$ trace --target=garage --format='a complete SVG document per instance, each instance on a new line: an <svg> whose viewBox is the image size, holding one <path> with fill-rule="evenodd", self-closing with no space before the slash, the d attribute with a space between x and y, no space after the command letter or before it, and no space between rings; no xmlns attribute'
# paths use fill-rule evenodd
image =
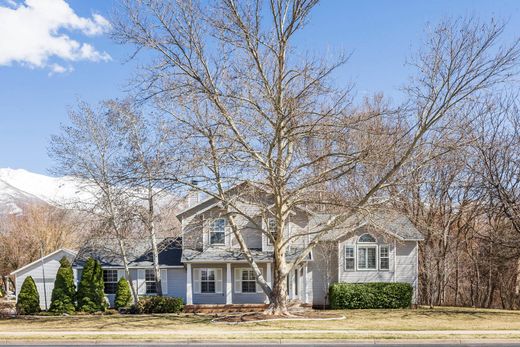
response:
<svg viewBox="0 0 520 347"><path fill-rule="evenodd" d="M50 305L52 292L57 272L60 266L60 259L65 256L72 264L72 262L76 256L76 252L68 249L60 249L27 265L12 272L11 275L15 276L15 293L17 298L24 281L28 276L32 276L36 284L40 299L40 305L42 310L46 310Z"/></svg>

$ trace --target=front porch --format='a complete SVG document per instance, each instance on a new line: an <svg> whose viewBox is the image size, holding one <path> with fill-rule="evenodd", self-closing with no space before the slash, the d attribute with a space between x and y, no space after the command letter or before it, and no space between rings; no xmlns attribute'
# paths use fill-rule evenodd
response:
<svg viewBox="0 0 520 347"><path fill-rule="evenodd" d="M242 262L198 263L186 262L186 309L192 312L217 310L221 312L236 312L245 309L250 312L256 310L260 311L266 308L269 300L260 287L256 282L248 263ZM310 305L312 301L312 273L305 262L301 267L291 272L288 277L288 300L297 301L304 305ZM262 262L259 266L268 285L272 285L273 272L271 262Z"/></svg>

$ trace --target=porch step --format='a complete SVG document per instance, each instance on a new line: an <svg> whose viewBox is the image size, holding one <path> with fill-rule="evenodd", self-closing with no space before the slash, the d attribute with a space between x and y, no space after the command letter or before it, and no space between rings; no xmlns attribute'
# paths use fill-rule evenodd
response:
<svg viewBox="0 0 520 347"><path fill-rule="evenodd" d="M184 312L191 313L224 313L247 312L261 312L265 310L268 306L267 304L232 304L228 305L224 304L199 304L195 305L186 305L184 308Z"/></svg>

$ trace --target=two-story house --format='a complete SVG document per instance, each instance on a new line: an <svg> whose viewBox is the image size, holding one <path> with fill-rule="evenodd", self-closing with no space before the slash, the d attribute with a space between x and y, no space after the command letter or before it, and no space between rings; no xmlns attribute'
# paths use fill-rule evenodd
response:
<svg viewBox="0 0 520 347"><path fill-rule="evenodd" d="M342 226L328 233L305 260L288 275L288 297L304 304L316 306L326 305L329 285L335 282L411 282L417 294L418 268L418 242L424 239L406 216L390 210L379 210L368 213L358 213L349 218ZM191 206L177 215L182 224L182 237L161 240L159 245L162 285L161 290L164 295L181 297L187 305L222 304L261 304L269 301L257 283L254 273L246 260L230 227L229 217L216 198L208 198ZM248 194L242 194L234 203L243 211L247 211L247 218L235 213L233 220L237 225L246 244L251 251L266 280L270 285L273 277L273 247L270 241L257 226L261 225L264 230L272 230L274 221L257 203L258 196L248 198ZM80 279L83 263L89 256L99 260L104 271L105 289L108 300L113 303L117 281L125 275L116 241L104 239L92 239L83 246L74 258L73 267L76 279ZM155 295L157 291L147 238L128 241L127 246L131 280L139 295ZM287 260L289 264L310 239L312 231L321 226L331 215L296 208L290 215L283 232L294 240L287 252ZM24 278L37 268L45 265L45 257L43 262L35 262L33 267L27 266L15 272L19 289ZM230 189L229 194L240 194L240 185Z"/></svg>

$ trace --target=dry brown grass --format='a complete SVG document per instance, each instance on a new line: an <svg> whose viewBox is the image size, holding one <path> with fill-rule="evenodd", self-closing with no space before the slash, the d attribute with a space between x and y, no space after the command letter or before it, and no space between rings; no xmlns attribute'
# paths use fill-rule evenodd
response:
<svg viewBox="0 0 520 347"><path fill-rule="evenodd" d="M323 321L283 321L250 323L243 325L225 325L211 322L215 315L196 315L192 314L170 315L145 315L141 316L121 315L50 317L25 317L6 319L0 319L0 331L20 332L31 331L97 331L101 332L120 331L143 331L148 330L159 331L163 330L172 331L188 330L193 331L214 331L216 335L224 330L229 331L245 330L249 332L271 330L382 330L405 331L436 330L472 330L476 331L495 330L520 330L520 312L514 311L461 308L421 308L412 310L361 310L327 311L346 316L345 320Z"/></svg>

